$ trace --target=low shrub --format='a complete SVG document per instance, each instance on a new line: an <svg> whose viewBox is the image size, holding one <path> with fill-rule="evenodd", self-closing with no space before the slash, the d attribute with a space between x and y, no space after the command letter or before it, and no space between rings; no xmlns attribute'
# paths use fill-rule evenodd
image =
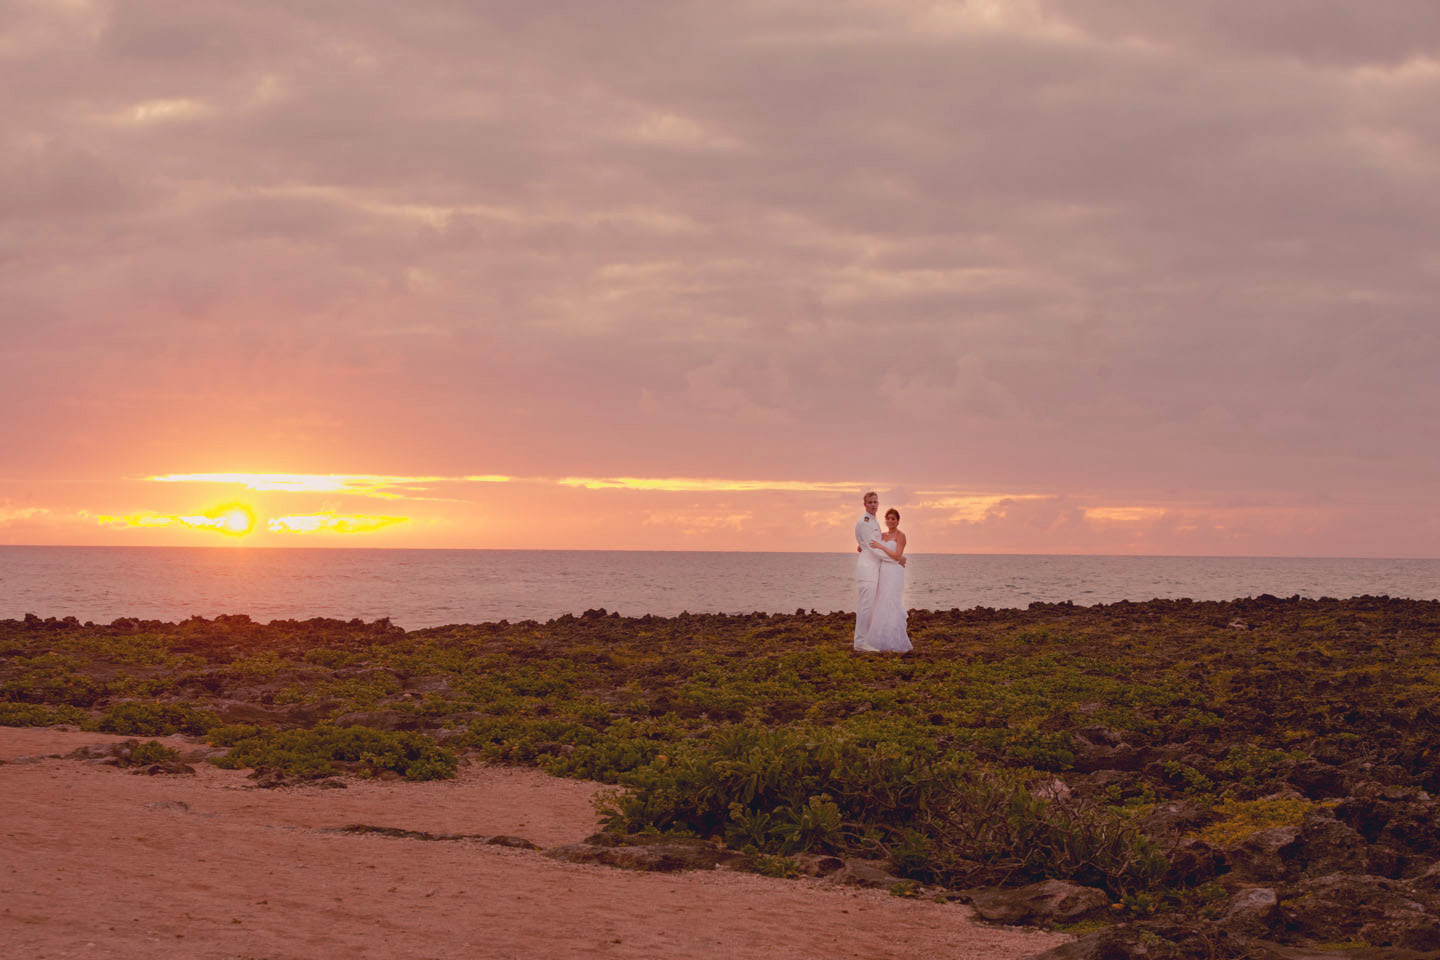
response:
<svg viewBox="0 0 1440 960"><path fill-rule="evenodd" d="M675 758L655 761L619 779L630 791L607 796L601 815L609 829L627 832L649 829L689 831L702 836L723 835L727 844L781 856L804 850L891 857L903 875L921 881L957 885L1016 882L1053 877L1100 886L1116 894L1146 887L1162 878L1167 865L1155 846L1119 817L1103 808L1041 799L1025 788L1022 774L931 756L907 743L870 740L830 729L733 727L678 747Z"/></svg>
<svg viewBox="0 0 1440 960"><path fill-rule="evenodd" d="M447 779L454 776L458 765L456 755L421 734L410 732L390 732L355 726L342 727L320 726L313 729L280 731L261 729L249 736L238 736L228 754L211 762L223 768L274 768L296 776L317 777L343 772L352 772L371 776L389 769L409 780Z"/></svg>
<svg viewBox="0 0 1440 960"><path fill-rule="evenodd" d="M1227 847L1255 832L1281 826L1299 826L1307 814L1328 804L1301 798L1267 799L1223 802L1214 808L1221 818L1194 835L1212 846Z"/></svg>
<svg viewBox="0 0 1440 960"><path fill-rule="evenodd" d="M15 658L11 663L21 671L0 683L0 701L40 704L65 704L80 707L91 706L106 695L106 683L76 671L80 661L76 657L52 652L29 658Z"/></svg>
<svg viewBox="0 0 1440 960"><path fill-rule="evenodd" d="M264 735L268 728L256 725L244 724L223 724L210 729L206 735L207 741L214 746L232 747L244 740Z"/></svg>
<svg viewBox="0 0 1440 960"><path fill-rule="evenodd" d="M756 873L766 876L788 879L798 878L802 873L799 862L792 858L768 854L757 854L753 862L753 868Z"/></svg>
<svg viewBox="0 0 1440 960"><path fill-rule="evenodd" d="M70 705L48 706L37 704L0 702L0 726L23 727L38 727L65 724L84 725L89 718L85 711Z"/></svg>
<svg viewBox="0 0 1440 960"><path fill-rule="evenodd" d="M178 751L154 740L150 740L137 745L132 751L129 761L131 765L141 765L178 760L179 755Z"/></svg>
<svg viewBox="0 0 1440 960"><path fill-rule="evenodd" d="M100 719L96 727L101 731L125 735L158 736L179 733L203 735L220 723L218 716L212 712L197 709L191 705L180 703L159 703L140 701L129 701L112 706Z"/></svg>

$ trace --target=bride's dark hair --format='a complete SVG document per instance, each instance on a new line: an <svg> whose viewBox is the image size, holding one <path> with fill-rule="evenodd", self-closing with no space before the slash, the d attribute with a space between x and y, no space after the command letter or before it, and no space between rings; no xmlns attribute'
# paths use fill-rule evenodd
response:
<svg viewBox="0 0 1440 960"><path fill-rule="evenodd" d="M898 510L894 508L891 508L886 511L885 516L887 519L893 514L898 522L900 518L900 514Z"/></svg>

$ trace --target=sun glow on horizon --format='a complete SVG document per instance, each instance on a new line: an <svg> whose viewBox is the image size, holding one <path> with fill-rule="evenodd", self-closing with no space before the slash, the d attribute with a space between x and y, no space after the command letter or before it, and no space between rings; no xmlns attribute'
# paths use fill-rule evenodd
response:
<svg viewBox="0 0 1440 960"><path fill-rule="evenodd" d="M98 515L95 519L101 526L144 528L156 528L176 525L194 529L207 530L234 537L244 537L254 531L256 520L254 510L249 505L241 503L227 503L198 514L190 515L168 515L148 513L138 513L126 515Z"/></svg>

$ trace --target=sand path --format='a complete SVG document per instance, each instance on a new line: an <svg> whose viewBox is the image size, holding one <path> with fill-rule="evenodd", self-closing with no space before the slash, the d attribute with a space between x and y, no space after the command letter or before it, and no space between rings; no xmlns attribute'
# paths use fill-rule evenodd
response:
<svg viewBox="0 0 1440 960"><path fill-rule="evenodd" d="M349 789L255 789L242 773L199 764L197 776L149 776L45 756L124 737L0 727L0 819L0 943L7 958L147 957L156 960L304 960L356 958L435 960L525 957L690 958L1022 958L1068 939L1057 934L977 925L967 907L899 899L887 894L723 871L652 874L552 861L539 853L460 841L433 842L329 832L355 822L433 832L521 835L543 846L578 840L595 830L594 784L552 778L534 771L466 765L457 780L440 783L350 781Z"/></svg>

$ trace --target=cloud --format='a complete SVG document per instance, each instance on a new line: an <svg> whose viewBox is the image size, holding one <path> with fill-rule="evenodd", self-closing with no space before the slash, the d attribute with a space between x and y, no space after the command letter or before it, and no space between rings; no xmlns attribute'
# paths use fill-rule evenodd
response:
<svg viewBox="0 0 1440 960"><path fill-rule="evenodd" d="M20 522L49 516L52 512L46 508L33 506L21 507L14 507L7 503L0 506L0 526L6 526Z"/></svg>
<svg viewBox="0 0 1440 960"><path fill-rule="evenodd" d="M183 515L170 515L140 512L124 515L97 515L93 518L100 526L123 528L162 528L174 526L217 533L234 537L244 537L252 532L256 520L254 510L246 504L228 503L210 509L201 514Z"/></svg>
<svg viewBox="0 0 1440 960"><path fill-rule="evenodd" d="M508 482L513 478L497 475L481 475L457 477L368 475L364 474L260 474L238 473L189 473L146 477L147 481L163 483L229 484L256 491L277 491L297 493L335 493L384 499L434 499L417 495L441 485Z"/></svg>
<svg viewBox="0 0 1440 960"><path fill-rule="evenodd" d="M816 481L755 480L712 478L653 477L564 477L556 482L561 486L597 490L608 489L679 492L758 492L851 493L860 490L860 484L850 482Z"/></svg>
<svg viewBox="0 0 1440 960"><path fill-rule="evenodd" d="M324 513L273 517L266 522L270 532L286 534L326 532L343 534L366 533L409 522L411 518L400 516L339 515L330 510Z"/></svg>
<svg viewBox="0 0 1440 960"><path fill-rule="evenodd" d="M1431 320L1440 285L1431 239L1440 216L1440 24L1428 0L1399 0L1371 10L1336 0L1162 5L1131 0L740 2L734 4L435 2L418 9L375 3L221 5L101 1L10 5L0 35L0 163L1 405L28 412L1 427L0 474L36 484L62 477L195 475L231 463L249 472L361 478L329 493L375 496L458 495L469 477L588 478L871 477L877 486L1067 495L1092 525L1126 504L1333 495L1358 516L1382 501L1428 516L1440 478L1440 449L1423 441L1439 398L1440 333Z"/></svg>

